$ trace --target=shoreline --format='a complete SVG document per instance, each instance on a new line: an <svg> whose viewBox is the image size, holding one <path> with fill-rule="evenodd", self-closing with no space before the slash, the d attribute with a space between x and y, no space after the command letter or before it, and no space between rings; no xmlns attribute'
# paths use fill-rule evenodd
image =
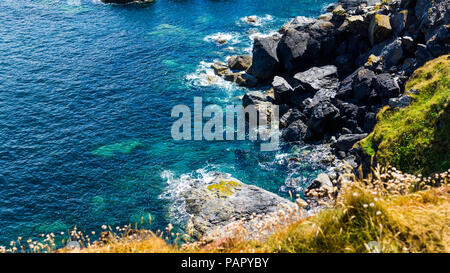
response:
<svg viewBox="0 0 450 273"><path fill-rule="evenodd" d="M326 7L326 13L308 21L298 17L290 20L274 35L255 38L251 55L232 55L226 63L218 62L211 65L216 75L240 86L253 88L270 83L271 89L265 92L257 91L246 92L242 99L243 106L253 105L257 107L275 104L280 106L282 136L287 142L329 145L340 164L333 172L322 173L303 191L309 202L320 203L322 198L329 199L330 194L336 196L341 186L337 179L346 172L344 165L347 161L356 174L367 176L378 163L378 158L367 154L360 145L373 131L377 123L377 114L387 107L394 109L403 109L411 104L411 91L405 90L405 84L415 70L430 60L449 53L449 12L445 1L428 2L424 0L412 1L396 0L384 1L340 1Z"/></svg>

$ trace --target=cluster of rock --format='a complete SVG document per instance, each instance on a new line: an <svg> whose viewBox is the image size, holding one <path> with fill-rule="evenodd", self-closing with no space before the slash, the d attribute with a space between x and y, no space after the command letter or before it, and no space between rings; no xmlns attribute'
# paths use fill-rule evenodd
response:
<svg viewBox="0 0 450 273"><path fill-rule="evenodd" d="M248 55L241 55L243 56L234 55L229 58L227 64L220 62L215 63L211 66L216 74L222 77L228 81L234 82L240 86L253 87L257 85L258 81L255 76L253 76L247 72L252 63L252 57Z"/></svg>
<svg viewBox="0 0 450 273"><path fill-rule="evenodd" d="M406 81L413 71L431 59L450 52L450 8L450 0L386 0L382 2L374 0L343 0L338 3L330 6L327 13L321 15L316 20L299 17L294 19L281 28L278 34L270 37L258 37L254 39L253 56L233 56L230 63L222 66L223 70L215 69L217 73L242 85L249 86L270 83L272 88L268 92L250 91L243 98L243 105L272 103L280 106L280 125L283 130L282 136L288 141L304 141L316 143L331 143L339 157L345 157L355 142L365 137L375 127L377 111L383 106L404 107L410 103L410 97L402 91ZM246 59L245 66L233 66L238 59ZM234 68L242 72L233 72Z"/></svg>

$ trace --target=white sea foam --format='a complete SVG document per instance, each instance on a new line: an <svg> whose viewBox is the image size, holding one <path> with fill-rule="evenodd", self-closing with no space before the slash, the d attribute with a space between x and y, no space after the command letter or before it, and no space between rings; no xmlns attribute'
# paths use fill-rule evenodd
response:
<svg viewBox="0 0 450 273"><path fill-rule="evenodd" d="M203 40L207 42L212 42L220 44L236 44L240 42L240 38L239 34L235 32L229 33L224 33L220 32L218 33L212 34L205 36Z"/></svg>
<svg viewBox="0 0 450 273"><path fill-rule="evenodd" d="M277 31L273 31L266 33L256 32L249 35L249 39L253 40L258 37L258 38L262 38L274 36L280 37L282 35Z"/></svg>
<svg viewBox="0 0 450 273"><path fill-rule="evenodd" d="M216 86L225 90L230 91L235 90L238 86L229 81L224 80L223 78L215 74L211 66L214 62L209 63L204 61L202 61L198 66L195 72L187 75L186 79L191 85L196 86L204 86L202 87L211 86Z"/></svg>
<svg viewBox="0 0 450 273"><path fill-rule="evenodd" d="M259 16L254 15L242 17L239 22L240 22L254 26L261 26L265 23L269 22L273 20L273 18L271 15L267 14L266 15L261 17Z"/></svg>

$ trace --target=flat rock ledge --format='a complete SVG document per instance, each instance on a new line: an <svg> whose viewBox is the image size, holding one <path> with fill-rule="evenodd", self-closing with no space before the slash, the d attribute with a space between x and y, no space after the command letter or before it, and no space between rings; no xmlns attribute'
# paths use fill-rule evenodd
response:
<svg viewBox="0 0 450 273"><path fill-rule="evenodd" d="M247 239L262 239L271 233L277 224L293 222L301 218L300 205L305 203L302 201L292 202L277 195L253 185L248 185L234 178L227 174L217 173L214 178L208 182L199 180L187 191L182 194L185 199L186 212L191 216L187 226L188 232L190 229L194 237L207 241L217 240L229 237L243 236Z"/></svg>

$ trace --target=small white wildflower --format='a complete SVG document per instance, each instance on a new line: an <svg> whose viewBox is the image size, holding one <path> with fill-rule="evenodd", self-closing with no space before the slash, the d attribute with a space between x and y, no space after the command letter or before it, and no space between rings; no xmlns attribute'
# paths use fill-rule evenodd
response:
<svg viewBox="0 0 450 273"><path fill-rule="evenodd" d="M377 215L381 215L382 214L381 211L377 211L376 214Z"/></svg>

